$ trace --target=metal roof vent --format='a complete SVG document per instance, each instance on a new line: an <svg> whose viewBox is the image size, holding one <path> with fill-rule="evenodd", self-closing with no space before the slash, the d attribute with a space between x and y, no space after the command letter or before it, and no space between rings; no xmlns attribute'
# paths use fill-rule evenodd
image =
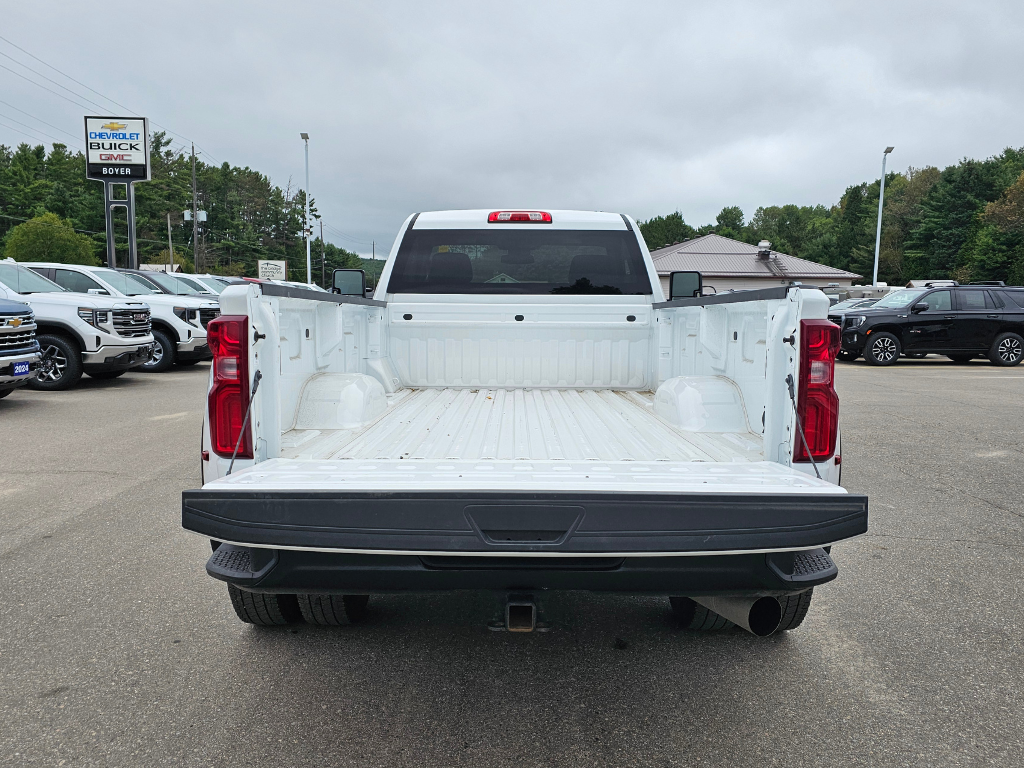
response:
<svg viewBox="0 0 1024 768"><path fill-rule="evenodd" d="M758 244L757 258L763 260L768 260L771 256L771 242L762 239Z"/></svg>

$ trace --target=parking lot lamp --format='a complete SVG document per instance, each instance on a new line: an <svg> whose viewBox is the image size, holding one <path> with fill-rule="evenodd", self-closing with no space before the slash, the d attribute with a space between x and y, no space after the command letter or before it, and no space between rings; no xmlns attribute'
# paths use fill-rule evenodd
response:
<svg viewBox="0 0 1024 768"><path fill-rule="evenodd" d="M878 266L879 262L880 240L882 220L885 180L885 171L887 155L893 151L894 147L890 146L883 151L883 158L877 225L872 286L877 287Z"/></svg>
<svg viewBox="0 0 1024 768"><path fill-rule="evenodd" d="M311 273L311 245L310 241L311 229L309 218L309 164L308 145L309 137L308 133L302 132L299 136L304 140L305 148L305 201L304 232L306 243L307 284L312 284Z"/></svg>

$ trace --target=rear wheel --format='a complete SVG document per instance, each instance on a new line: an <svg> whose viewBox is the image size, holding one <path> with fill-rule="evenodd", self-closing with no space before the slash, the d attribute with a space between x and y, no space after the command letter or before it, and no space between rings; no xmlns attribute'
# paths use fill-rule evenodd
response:
<svg viewBox="0 0 1024 768"><path fill-rule="evenodd" d="M238 618L244 622L260 626L281 626L300 621L302 617L295 595L281 594L267 594L248 592L229 583L228 589L232 605Z"/></svg>
<svg viewBox="0 0 1024 768"><path fill-rule="evenodd" d="M341 626L351 624L360 620L365 614L369 598L369 595L337 595L299 594L298 599L298 605L303 618L310 624L325 626Z"/></svg>
<svg viewBox="0 0 1024 768"><path fill-rule="evenodd" d="M37 337L42 355L37 371L37 375L29 380L28 385L33 389L47 391L57 391L69 389L79 382L83 374L81 354L77 345L65 337L54 334L42 334Z"/></svg>
<svg viewBox="0 0 1024 768"><path fill-rule="evenodd" d="M113 379L117 378L127 372L127 370L118 370L116 371L100 371L87 373L92 378L102 380Z"/></svg>
<svg viewBox="0 0 1024 768"><path fill-rule="evenodd" d="M864 352L866 362L871 365L884 366L892 365L898 361L901 353L901 345L899 339L891 333L881 332L872 336Z"/></svg>
<svg viewBox="0 0 1024 768"><path fill-rule="evenodd" d="M782 609L782 619L777 631L786 631L795 629L800 626L806 616L810 606L813 593L813 588L804 592L779 598L779 602Z"/></svg>
<svg viewBox="0 0 1024 768"><path fill-rule="evenodd" d="M152 358L138 369L147 372L163 372L169 369L174 365L176 356L176 344L166 332L160 329L153 329L154 345Z"/></svg>
<svg viewBox="0 0 1024 768"><path fill-rule="evenodd" d="M1014 333L1004 333L996 338L988 354L989 359L994 365L1007 367L1018 365L1024 356L1024 338Z"/></svg>
<svg viewBox="0 0 1024 768"><path fill-rule="evenodd" d="M687 597L669 597L672 609L679 621L681 628L700 631L719 630L735 626L732 622Z"/></svg>

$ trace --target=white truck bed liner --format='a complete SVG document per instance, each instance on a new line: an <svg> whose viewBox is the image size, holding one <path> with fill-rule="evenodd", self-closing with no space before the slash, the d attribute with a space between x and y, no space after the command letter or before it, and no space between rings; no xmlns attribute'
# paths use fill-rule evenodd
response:
<svg viewBox="0 0 1024 768"><path fill-rule="evenodd" d="M333 460L387 460L677 462L759 462L763 460L761 435L750 432L734 433L687 432L677 429L654 413L652 392L604 390L510 389L444 389L407 389L390 396L388 410L372 424L356 429L334 430L290 430L282 436L282 458Z"/></svg>

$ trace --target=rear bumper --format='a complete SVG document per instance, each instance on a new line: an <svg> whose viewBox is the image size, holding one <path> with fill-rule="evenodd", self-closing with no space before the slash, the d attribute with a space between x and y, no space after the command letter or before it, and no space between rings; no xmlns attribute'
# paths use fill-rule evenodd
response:
<svg viewBox="0 0 1024 768"><path fill-rule="evenodd" d="M446 553L643 554L731 552L819 547L866 532L868 497L841 493L774 495L734 494L608 493L357 492L255 491L233 490L187 490L182 497L183 527L217 540L278 548L303 548L368 553Z"/></svg>
<svg viewBox="0 0 1024 768"><path fill-rule="evenodd" d="M547 590L573 590L670 595L779 595L796 593L837 578L838 569L823 548L798 552L666 557L526 557L371 555L251 548L222 544L212 555L206 565L208 575L251 591L274 593L325 593L358 594L390 592L436 592L461 590L532 591Z"/></svg>

